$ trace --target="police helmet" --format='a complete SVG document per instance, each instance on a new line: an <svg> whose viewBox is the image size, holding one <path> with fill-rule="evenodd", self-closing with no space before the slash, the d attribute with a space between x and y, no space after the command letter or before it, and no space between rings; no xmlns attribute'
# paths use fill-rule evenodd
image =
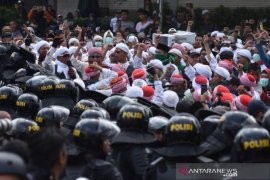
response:
<svg viewBox="0 0 270 180"><path fill-rule="evenodd" d="M40 128L37 123L31 120L23 118L17 118L12 121L12 136L15 138L23 140L27 140L31 135L40 130Z"/></svg>
<svg viewBox="0 0 270 180"><path fill-rule="evenodd" d="M84 119L88 118L91 119L91 118L95 119L104 118L104 119L106 118L105 115L106 114L104 114L100 111L93 109L88 109L86 110L81 114L80 119Z"/></svg>
<svg viewBox="0 0 270 180"><path fill-rule="evenodd" d="M167 125L169 120L165 117L161 116L153 116L155 117L151 117L149 120L149 126L148 128L149 132L157 132L159 131L164 132L165 128Z"/></svg>
<svg viewBox="0 0 270 180"><path fill-rule="evenodd" d="M43 98L49 97L53 94L54 94L56 83L57 85L58 81L52 78L47 78L43 80L40 85L40 97Z"/></svg>
<svg viewBox="0 0 270 180"><path fill-rule="evenodd" d="M232 151L232 159L233 161L243 163L243 162L247 163L264 162L269 162L270 160L270 137L269 133L266 129L259 127L248 127L241 129L236 136L234 140L234 143Z"/></svg>
<svg viewBox="0 0 270 180"><path fill-rule="evenodd" d="M112 122L105 120L99 119L101 120L93 119L83 119L77 123L73 131L73 136L75 144L79 147L80 150L88 152L95 152L95 153L103 151L102 148L103 141L106 139L110 139L111 135L110 129L112 129L112 127L110 126Z"/></svg>
<svg viewBox="0 0 270 180"><path fill-rule="evenodd" d="M51 126L59 128L61 127L61 123L62 123L66 122L69 117L70 112L67 108L60 106L49 106L51 107L47 107L43 108L38 112L36 117L35 120L40 127L51 127Z"/></svg>
<svg viewBox="0 0 270 180"><path fill-rule="evenodd" d="M172 116L174 117L170 118L168 124L165 129L165 139L167 144L170 145L185 143L188 143L198 145L200 142L200 129L201 127L199 122L196 117L190 114L186 113L181 113L180 115Z"/></svg>
<svg viewBox="0 0 270 180"><path fill-rule="evenodd" d="M1 45L0 46L0 56L5 56L7 54L7 50L5 46Z"/></svg>
<svg viewBox="0 0 270 180"><path fill-rule="evenodd" d="M77 88L75 83L73 81L65 79L61 79L55 87L55 94L56 96L67 97L71 97L76 103L78 96L78 92L79 94L78 88Z"/></svg>
<svg viewBox="0 0 270 180"><path fill-rule="evenodd" d="M22 55L19 55L21 54L17 52L13 52L10 56L10 61L12 61L16 66L20 66L24 64L25 60Z"/></svg>
<svg viewBox="0 0 270 180"><path fill-rule="evenodd" d="M214 132L218 125L220 121L220 116L218 115L211 115L203 119L203 121L201 121L201 137L202 141L204 140L210 135Z"/></svg>
<svg viewBox="0 0 270 180"><path fill-rule="evenodd" d="M110 120L110 116L107 110L101 107L93 107L90 109L96 110L102 113L104 118L105 119Z"/></svg>
<svg viewBox="0 0 270 180"><path fill-rule="evenodd" d="M269 131L267 132L270 132L270 110L268 110L264 115L263 119L262 120L262 126Z"/></svg>
<svg viewBox="0 0 270 180"><path fill-rule="evenodd" d="M138 131L147 132L148 130L149 118L148 114L146 114L144 109L141 105L134 103L132 104L127 104L122 107L118 113L117 118L117 124L121 129L122 130L134 130Z"/></svg>
<svg viewBox="0 0 270 180"><path fill-rule="evenodd" d="M26 179L26 175L27 171L26 170L26 166L22 158L19 156L13 153L7 152L0 152L0 176L3 175L7 174L16 176L21 178L22 179Z"/></svg>
<svg viewBox="0 0 270 180"><path fill-rule="evenodd" d="M43 75L38 75L40 76L35 76L28 80L27 81L25 85L25 92L28 93L33 93L37 95L38 96L40 96L40 88L42 84L42 81L47 78L47 77Z"/></svg>
<svg viewBox="0 0 270 180"><path fill-rule="evenodd" d="M37 114L41 107L41 102L39 98L36 95L28 93L23 93L25 94L20 95L17 100L16 103L16 110L19 115L25 116L33 118L35 118Z"/></svg>
<svg viewBox="0 0 270 180"><path fill-rule="evenodd" d="M235 136L241 128L242 128L249 125L255 125L257 124L255 119L247 113L242 111L228 111L230 112L226 112L222 117L221 115L219 126L218 124L217 131L220 133L230 136L232 138L232 142Z"/></svg>
<svg viewBox="0 0 270 180"><path fill-rule="evenodd" d="M0 88L0 107L15 107L16 102L19 96L23 93L22 89L19 88L19 87L11 85L6 85L8 86L4 86Z"/></svg>
<svg viewBox="0 0 270 180"><path fill-rule="evenodd" d="M112 95L114 96L109 97L103 101L104 105L105 105L105 109L108 111L112 119L116 119L117 115L117 114L122 107L127 104L134 103L134 101L130 98L125 96L117 95Z"/></svg>
<svg viewBox="0 0 270 180"><path fill-rule="evenodd" d="M95 100L89 99L82 99L78 102L77 102L73 109L73 114L77 116L80 116L84 111L93 107L97 107L98 106L97 102L93 101Z"/></svg>

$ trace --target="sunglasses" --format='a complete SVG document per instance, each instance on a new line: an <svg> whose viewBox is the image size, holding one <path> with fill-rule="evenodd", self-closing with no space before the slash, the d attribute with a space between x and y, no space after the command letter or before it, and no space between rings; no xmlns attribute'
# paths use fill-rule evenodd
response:
<svg viewBox="0 0 270 180"><path fill-rule="evenodd" d="M97 59L102 57L97 55L95 56L94 54L93 56L89 56L89 58L96 58Z"/></svg>

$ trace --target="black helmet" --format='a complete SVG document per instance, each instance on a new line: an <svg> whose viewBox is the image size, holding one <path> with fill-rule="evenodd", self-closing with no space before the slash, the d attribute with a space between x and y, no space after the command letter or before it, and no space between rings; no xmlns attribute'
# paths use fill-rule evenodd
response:
<svg viewBox="0 0 270 180"><path fill-rule="evenodd" d="M80 119L93 119L91 118L96 119L102 118L106 119L106 114L103 113L103 112L96 109L88 109L86 110L81 114Z"/></svg>
<svg viewBox="0 0 270 180"><path fill-rule="evenodd" d="M122 107L119 112L117 116L117 124L121 129L122 130L134 130L138 131L147 132L148 128L149 118L148 114L145 113L145 110L141 105L133 103L134 104L127 104Z"/></svg>
<svg viewBox="0 0 270 180"><path fill-rule="evenodd" d="M222 117L221 115L220 122L218 128L218 132L220 129L220 132L229 136L231 136L232 140L232 142L234 138L240 129L248 125L255 125L257 124L255 119L247 113L246 112L238 111L229 111L231 112L226 112Z"/></svg>
<svg viewBox="0 0 270 180"><path fill-rule="evenodd" d="M201 121L201 137L202 141L204 140L210 135L214 132L218 125L220 121L220 116L218 115L211 115L203 119L203 121Z"/></svg>
<svg viewBox="0 0 270 180"><path fill-rule="evenodd" d="M7 174L14 175L21 178L21 179L25 179L26 177L26 166L22 158L19 156L13 153L7 152L0 152L0 176L4 174L4 175Z"/></svg>
<svg viewBox="0 0 270 180"><path fill-rule="evenodd" d="M40 88L42 84L42 81L47 78L47 77L43 75L38 75L40 76L35 76L28 80L27 81L25 85L25 92L28 93L33 93L39 96L39 98L41 94L40 93Z"/></svg>
<svg viewBox="0 0 270 180"><path fill-rule="evenodd" d="M37 114L41 107L41 102L39 98L36 95L28 93L23 93L25 94L20 95L17 100L16 103L16 109L18 114L21 115L28 116L32 118L35 118Z"/></svg>
<svg viewBox="0 0 270 180"><path fill-rule="evenodd" d="M40 130L40 128L37 123L31 120L23 118L17 118L12 121L13 126L12 127L12 134L15 138L23 140L27 140L31 135Z"/></svg>
<svg viewBox="0 0 270 180"><path fill-rule="evenodd" d="M73 114L77 116L80 116L85 110L90 109L93 107L97 107L98 105L94 100L90 99L82 99L74 106L73 110Z"/></svg>
<svg viewBox="0 0 270 180"><path fill-rule="evenodd" d="M105 108L109 113L112 119L116 119L117 115L117 114L122 107L127 104L134 103L134 102L131 98L119 95L115 95L110 97L109 97L103 101L103 102L105 106Z"/></svg>
<svg viewBox="0 0 270 180"><path fill-rule="evenodd" d="M49 106L51 107L46 107L40 110L37 115L35 119L35 120L41 128L42 127L46 127L51 126L59 128L61 127L61 123L64 123L68 119L70 112L67 108L60 106Z"/></svg>
<svg viewBox="0 0 270 180"><path fill-rule="evenodd" d="M223 152L223 154L229 153L231 149L233 141L236 135L239 131L241 129L246 126L253 125L257 125L256 120L251 116L245 112L239 111L230 111L221 116L217 127L213 133L213 134L209 136L206 140L206 141L201 144L201 147L207 150L206 156L207 155L213 155L220 152Z"/></svg>
<svg viewBox="0 0 270 180"><path fill-rule="evenodd" d="M110 120L110 116L107 110L101 107L93 107L90 109L96 110L100 112L102 112L102 113L104 117L104 119Z"/></svg>
<svg viewBox="0 0 270 180"><path fill-rule="evenodd" d="M184 113L179 114L181 115L174 116L170 119L168 125L166 126L165 133L165 138L168 145L178 144L185 143L189 143L197 145L200 143L200 124L196 117L190 114Z"/></svg>
<svg viewBox="0 0 270 180"><path fill-rule="evenodd" d="M262 120L262 126L269 131L267 132L270 132L270 110L268 110L264 115L263 119Z"/></svg>
<svg viewBox="0 0 270 180"><path fill-rule="evenodd" d="M158 149L153 150L159 154L166 157L176 157L199 156L203 152L201 148L199 147L200 139L200 124L196 117L190 114L186 113L181 113L178 115L174 116L170 118L168 124L165 128L165 134L164 139L165 137L166 146Z"/></svg>
<svg viewBox="0 0 270 180"><path fill-rule="evenodd" d="M58 81L52 78L47 78L43 80L42 81L40 85L40 97L43 98L49 97L53 94L54 94L56 83L57 85Z"/></svg>
<svg viewBox="0 0 270 180"><path fill-rule="evenodd" d="M82 150L85 151L98 153L96 152L103 152L102 147L103 141L106 139L110 139L111 135L112 135L110 131L112 129L113 125L112 126L113 123L109 121L101 119L100 120L94 119L83 119L77 123L73 131L73 136L75 144Z"/></svg>
<svg viewBox="0 0 270 180"><path fill-rule="evenodd" d="M76 103L78 96L78 91L79 93L77 86L76 88L76 84L73 81L64 79L61 79L55 87L55 95L57 96L64 97L62 96L67 97L71 97Z"/></svg>
<svg viewBox="0 0 270 180"><path fill-rule="evenodd" d="M17 52L13 52L10 56L10 61L14 61L13 62L17 64L15 65L20 65L18 64L23 65L25 61L23 57L24 56L19 55L21 54Z"/></svg>
<svg viewBox="0 0 270 180"><path fill-rule="evenodd" d="M159 131L164 132L165 128L167 125L169 121L166 117L160 116L153 116L155 117L151 117L149 120L149 126L148 128L149 132L155 132Z"/></svg>
<svg viewBox="0 0 270 180"><path fill-rule="evenodd" d="M234 140L234 143L232 151L232 159L234 162L238 162L242 163L243 162L247 163L264 162L269 162L270 160L270 137L269 133L266 129L259 127L247 127L242 129L241 129L236 136Z"/></svg>
<svg viewBox="0 0 270 180"><path fill-rule="evenodd" d="M19 96L23 93L22 89L19 88L19 87L11 85L6 85L8 86L4 86L0 88L0 107L8 107L12 108L15 107L16 103L17 100Z"/></svg>
<svg viewBox="0 0 270 180"><path fill-rule="evenodd" d="M0 46L0 56L6 56L7 52L7 50L5 46L1 45Z"/></svg>

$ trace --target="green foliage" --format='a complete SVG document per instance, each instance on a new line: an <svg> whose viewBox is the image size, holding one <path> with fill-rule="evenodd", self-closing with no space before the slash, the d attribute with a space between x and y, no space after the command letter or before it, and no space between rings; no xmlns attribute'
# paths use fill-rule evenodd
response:
<svg viewBox="0 0 270 180"><path fill-rule="evenodd" d="M18 16L18 14L15 8L5 7L0 7L0 27L2 27L7 24L10 22L8 21L14 20L19 21ZM22 22L17 22L20 23Z"/></svg>
<svg viewBox="0 0 270 180"><path fill-rule="evenodd" d="M110 24L111 16L102 16L104 17L99 17L97 20L97 25L101 27L103 29L109 29L110 28Z"/></svg>

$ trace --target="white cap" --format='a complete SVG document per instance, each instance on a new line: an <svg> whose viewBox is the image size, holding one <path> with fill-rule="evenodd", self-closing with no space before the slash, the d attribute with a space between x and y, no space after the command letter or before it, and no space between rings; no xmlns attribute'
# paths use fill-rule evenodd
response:
<svg viewBox="0 0 270 180"><path fill-rule="evenodd" d="M41 47L45 45L46 45L50 47L50 45L47 41L41 40L43 41L39 41L35 46L36 51L38 52Z"/></svg>
<svg viewBox="0 0 270 180"><path fill-rule="evenodd" d="M237 53L238 55L248 58L250 61L252 59L251 52L249 50L245 49L240 49Z"/></svg>
<svg viewBox="0 0 270 180"><path fill-rule="evenodd" d="M70 45L74 42L78 44L79 44L79 40L76 38L70 38L68 42L69 46Z"/></svg>
<svg viewBox="0 0 270 180"><path fill-rule="evenodd" d="M217 68L216 66L215 73L216 73L221 76L227 80L230 80L231 79L230 74L228 70L222 67L218 66Z"/></svg>
<svg viewBox="0 0 270 180"><path fill-rule="evenodd" d="M136 86L132 86L128 88L126 92L126 96L130 97L131 98L143 97L143 91L140 87Z"/></svg>
<svg viewBox="0 0 270 180"><path fill-rule="evenodd" d="M163 104L167 106L167 107L176 108L178 101L179 103L179 98L177 94L173 91L169 90L168 90L164 92L163 95Z"/></svg>
<svg viewBox="0 0 270 180"><path fill-rule="evenodd" d="M187 43L183 42L185 43L180 44L187 49L189 51L195 48L189 43Z"/></svg>
<svg viewBox="0 0 270 180"><path fill-rule="evenodd" d="M132 86L136 86L142 88L143 86L147 86L147 82L145 80L141 79L136 79L132 82Z"/></svg>
<svg viewBox="0 0 270 180"><path fill-rule="evenodd" d="M155 55L156 53L156 48L152 46L152 48L151 46L148 50L151 54Z"/></svg>
<svg viewBox="0 0 270 180"><path fill-rule="evenodd" d="M175 54L179 57L181 58L182 56L181 50L180 52L178 49L174 48L170 50L169 53L171 53Z"/></svg>
<svg viewBox="0 0 270 180"><path fill-rule="evenodd" d="M115 47L115 48L119 48L120 49L128 54L129 54L129 49L127 45L123 43L118 43Z"/></svg>
<svg viewBox="0 0 270 180"><path fill-rule="evenodd" d="M202 11L202 16L206 14L206 13L210 13L210 11L206 9Z"/></svg>
<svg viewBox="0 0 270 180"><path fill-rule="evenodd" d="M149 120L149 124L148 128L151 132L151 130L157 131L155 130L159 130L165 127L168 123L169 122L168 119L162 116L153 116L155 117L151 117Z"/></svg>
<svg viewBox="0 0 270 180"><path fill-rule="evenodd" d="M218 36L216 35L220 32L218 31L214 31L211 33L211 37Z"/></svg>
<svg viewBox="0 0 270 180"><path fill-rule="evenodd" d="M221 47L220 52L219 50L219 54L220 54L225 51L228 51L233 52L231 48L227 47Z"/></svg>
<svg viewBox="0 0 270 180"><path fill-rule="evenodd" d="M163 69L163 65L161 61L157 59L153 59L155 60L151 60L149 63L149 65L151 65L158 68L162 70Z"/></svg>
<svg viewBox="0 0 270 180"><path fill-rule="evenodd" d="M65 54L69 54L69 50L65 47L60 47L59 50L58 48L54 54L54 57L57 58L59 56L61 56Z"/></svg>
<svg viewBox="0 0 270 180"><path fill-rule="evenodd" d="M200 64L202 63L197 63L193 66L198 74L202 75L208 79L211 79L212 75L212 73L211 69L208 65Z"/></svg>
<svg viewBox="0 0 270 180"><path fill-rule="evenodd" d="M135 42L138 43L138 38L135 36L132 35L127 38L127 42L131 42L131 43Z"/></svg>

